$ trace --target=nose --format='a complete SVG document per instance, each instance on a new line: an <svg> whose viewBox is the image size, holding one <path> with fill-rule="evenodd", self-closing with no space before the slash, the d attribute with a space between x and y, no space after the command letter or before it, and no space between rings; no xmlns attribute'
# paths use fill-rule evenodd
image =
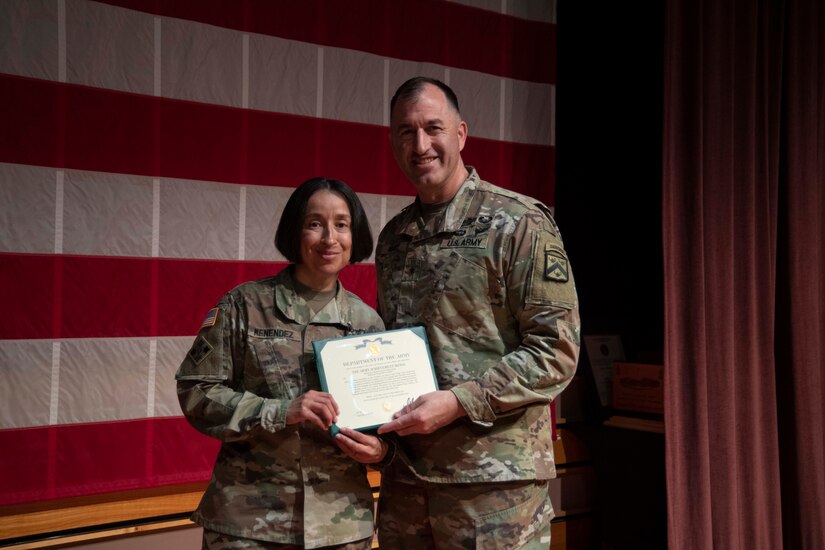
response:
<svg viewBox="0 0 825 550"><path fill-rule="evenodd" d="M335 233L334 229L332 225L326 225L322 231L321 240L326 244L335 242Z"/></svg>
<svg viewBox="0 0 825 550"><path fill-rule="evenodd" d="M430 146L430 140L429 136L423 128L419 128L416 133L415 144L415 149L416 153L421 154L425 153L429 150Z"/></svg>

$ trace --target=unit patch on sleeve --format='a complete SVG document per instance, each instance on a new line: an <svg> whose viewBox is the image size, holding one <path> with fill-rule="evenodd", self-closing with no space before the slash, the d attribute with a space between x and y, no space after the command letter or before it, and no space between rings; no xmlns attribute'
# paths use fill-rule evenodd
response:
<svg viewBox="0 0 825 550"><path fill-rule="evenodd" d="M192 360L196 365L200 364L213 350L213 346L202 336L199 336L194 343L188 354Z"/></svg>
<svg viewBox="0 0 825 550"><path fill-rule="evenodd" d="M532 269L528 284L526 300L530 303L541 304L551 304L567 308L576 307L577 299L573 274L566 254L559 240L548 231L544 231L534 240Z"/></svg>
<svg viewBox="0 0 825 550"><path fill-rule="evenodd" d="M218 313L219 309L217 308L211 308L208 312L201 326L201 330L203 328L210 327L214 326L216 322L218 317Z"/></svg>
<svg viewBox="0 0 825 550"><path fill-rule="evenodd" d="M562 282L567 282L569 279L569 273L568 260L561 251L554 249L547 249L545 252L544 275L547 280Z"/></svg>

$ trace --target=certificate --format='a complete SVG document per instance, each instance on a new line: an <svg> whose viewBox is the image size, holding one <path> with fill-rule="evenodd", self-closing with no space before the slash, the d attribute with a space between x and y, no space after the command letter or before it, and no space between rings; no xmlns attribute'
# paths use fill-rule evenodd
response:
<svg viewBox="0 0 825 550"><path fill-rule="evenodd" d="M592 372L602 407L612 406L612 402L614 362L619 361L624 361L624 353L621 340L618 335L589 335L583 337L587 356Z"/></svg>
<svg viewBox="0 0 825 550"><path fill-rule="evenodd" d="M342 426L357 430L373 429L392 420L393 414L421 395L438 389L425 329L421 326L402 329L349 336L313 342L322 389L332 394L339 407L338 422L329 429L334 436Z"/></svg>

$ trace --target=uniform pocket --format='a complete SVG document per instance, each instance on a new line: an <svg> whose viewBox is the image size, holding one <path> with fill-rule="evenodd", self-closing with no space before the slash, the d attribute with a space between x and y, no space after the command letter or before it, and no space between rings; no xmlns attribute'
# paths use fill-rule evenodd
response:
<svg viewBox="0 0 825 550"><path fill-rule="evenodd" d="M304 392L305 381L299 359L290 343L284 339L262 338L250 338L250 348L253 354L252 365L248 365L244 374L244 378L248 390L261 395L268 393L274 398L292 399Z"/></svg>
<svg viewBox="0 0 825 550"><path fill-rule="evenodd" d="M476 548L486 550L509 549L548 549L550 544L550 521L555 517L545 481L526 486L525 492L529 492L528 498L517 505L477 517L475 521L476 537Z"/></svg>
<svg viewBox="0 0 825 550"><path fill-rule="evenodd" d="M442 282L438 291L438 297L432 321L448 331L478 343L493 340L498 342L498 332L491 309L489 275L487 269L453 252L449 259L442 268Z"/></svg>

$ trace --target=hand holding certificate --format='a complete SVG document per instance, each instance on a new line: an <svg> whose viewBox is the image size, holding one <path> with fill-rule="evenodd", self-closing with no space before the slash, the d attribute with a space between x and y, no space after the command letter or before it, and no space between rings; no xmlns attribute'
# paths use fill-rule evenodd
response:
<svg viewBox="0 0 825 550"><path fill-rule="evenodd" d="M337 433L339 427L347 427L357 430L365 430L377 427L392 420L393 414L422 395L438 389L425 331L421 326L376 333L364 334L313 342L322 389L332 394L339 408L338 422L330 428L333 434Z"/></svg>

